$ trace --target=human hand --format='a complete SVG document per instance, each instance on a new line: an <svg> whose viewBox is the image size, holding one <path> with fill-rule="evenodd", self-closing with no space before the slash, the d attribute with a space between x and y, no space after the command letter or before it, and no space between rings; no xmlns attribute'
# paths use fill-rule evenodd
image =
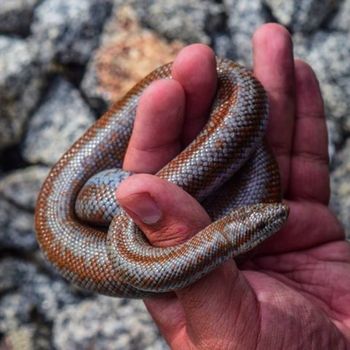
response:
<svg viewBox="0 0 350 350"><path fill-rule="evenodd" d="M147 307L170 346L175 349L339 349L350 348L350 246L344 239L344 231L328 208L329 194L329 179L326 126L322 101L316 76L307 64L293 58L291 38L284 28L275 24L266 24L256 32L253 39L254 59L254 74L263 84L268 94L270 103L270 116L267 136L280 168L284 198L290 209L289 219L281 231L260 245L249 258L241 262L229 261L191 286L160 298L145 300ZM179 188L153 175L176 155L192 140L205 123L216 88L215 56L208 47L197 44L183 49L173 64L173 80L161 80L154 83L143 94L138 109L134 129L124 162L124 168L142 174L134 175L123 182L117 192L119 202L133 218L154 246L171 246L184 241L210 223L210 219L198 202Z"/></svg>

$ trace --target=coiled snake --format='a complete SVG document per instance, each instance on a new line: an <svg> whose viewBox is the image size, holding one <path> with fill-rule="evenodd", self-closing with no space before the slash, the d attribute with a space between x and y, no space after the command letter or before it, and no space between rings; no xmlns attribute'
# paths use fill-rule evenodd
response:
<svg viewBox="0 0 350 350"><path fill-rule="evenodd" d="M109 295L138 298L152 296L187 286L200 278L226 260L249 251L280 228L288 216L288 207L281 203L281 193L278 166L263 141L268 116L267 97L261 85L248 70L228 60L217 59L218 89L209 120L195 140L177 157L159 171L157 175L180 186L203 204L214 222L186 242L169 248L153 247L127 215L118 206L114 197L115 187L128 174L115 170L121 167L131 133L138 100L144 89L155 79L171 77L170 64L158 68L140 82L93 125L85 133L61 158L51 171L43 185L38 197L35 222L38 241L45 255L64 276L81 287Z"/></svg>

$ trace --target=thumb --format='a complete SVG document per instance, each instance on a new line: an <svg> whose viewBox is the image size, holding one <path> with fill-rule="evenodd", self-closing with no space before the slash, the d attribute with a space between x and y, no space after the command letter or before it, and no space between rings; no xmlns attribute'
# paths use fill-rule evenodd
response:
<svg viewBox="0 0 350 350"><path fill-rule="evenodd" d="M117 191L117 199L124 210L128 213L154 246L163 247L172 246L184 242L198 231L210 224L210 219L208 215L195 199L187 193L175 185L153 175L143 174L138 174L130 177L121 183Z"/></svg>
<svg viewBox="0 0 350 350"><path fill-rule="evenodd" d="M196 345L201 345L197 342L208 341L217 347L216 340L226 338L229 334L231 339L246 334L246 324L253 324L254 318L258 324L259 318L255 295L243 275L237 268L233 260L230 260L200 280L181 290L177 290L176 294L183 309L188 335ZM176 245L185 241L209 224L211 220L206 212L194 198L177 186L153 175L139 174L128 178L118 187L117 196L119 203L133 219L154 246L164 247ZM159 324L161 329L169 329L165 323L170 322L164 316L164 301L151 300L146 303L151 310L153 316ZM250 327L251 332L259 327ZM251 339L255 339L253 334Z"/></svg>

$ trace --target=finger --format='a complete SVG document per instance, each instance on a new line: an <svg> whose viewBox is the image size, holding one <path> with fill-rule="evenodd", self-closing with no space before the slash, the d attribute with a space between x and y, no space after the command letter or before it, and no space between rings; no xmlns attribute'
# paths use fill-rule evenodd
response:
<svg viewBox="0 0 350 350"><path fill-rule="evenodd" d="M210 219L208 215L195 199L186 192L175 185L157 177L152 175L142 174L138 174L130 177L121 183L117 190L117 197L119 202L155 246L172 246L184 242L194 234L210 223ZM181 203L181 205L174 205L174 203Z"/></svg>
<svg viewBox="0 0 350 350"><path fill-rule="evenodd" d="M183 133L182 140L184 146L191 142L198 133L203 127L207 120L212 101L215 95L217 82L216 63L214 52L208 46L201 44L194 44L186 47L179 53L174 62L172 68L172 75L174 79L178 81L185 90L186 98L186 116Z"/></svg>
<svg viewBox="0 0 350 350"><path fill-rule="evenodd" d="M187 322L188 334L198 348L206 348L211 349L216 348L220 349L220 339L232 339L233 348L251 348L255 348L255 340L257 339L259 331L259 307L253 291L243 274L237 268L233 260L231 260L187 288L180 290L176 293L183 307Z"/></svg>
<svg viewBox="0 0 350 350"><path fill-rule="evenodd" d="M182 130L184 118L185 104L185 94L183 88L177 81L169 79L156 81L149 86L144 92L140 99L137 111L133 130L123 164L123 169L135 172L151 173L155 173L178 154L181 149L181 142L180 137Z"/></svg>
<svg viewBox="0 0 350 350"><path fill-rule="evenodd" d="M176 120L175 113L170 115L171 124L166 117L167 113L161 113L158 108L163 106L164 110L167 106L170 111L178 104L183 106L183 101L176 87L166 86L153 83L153 91L150 87L141 99L138 111L134 130L124 162L124 168L136 172L147 172L154 173L177 154L180 150L182 145L179 141L179 126L183 124L183 107ZM185 56L181 54L176 62L173 72L186 87L188 97L192 102L188 103L187 110L192 115L187 119L192 125L185 130L200 129L205 122L205 118L200 119L202 112L206 113L211 99L210 94L214 95L216 78L215 59L210 58L213 54L210 49L202 45L187 50ZM182 306L175 295L168 295L160 300L151 300L146 303L153 317L170 344L172 342L172 336L178 334L178 329L184 321ZM199 108L199 113L192 107L193 103L197 103L198 95L206 98ZM203 76L203 78L187 80L186 72ZM159 134L164 136L162 148L158 144L154 144L155 139ZM174 90L170 92L170 101L163 101L166 96L162 95L169 88ZM163 322L165 308L170 318ZM159 122L154 124L154 119ZM195 135L197 131L191 133Z"/></svg>
<svg viewBox="0 0 350 350"><path fill-rule="evenodd" d="M282 181L282 187L285 192L289 183L290 159L294 126L295 104L295 88L294 65L292 42L290 35L284 27L276 24L266 24L256 31L253 38L254 68L254 73L263 85L267 92L270 105L270 113L267 134L268 141L272 148L278 162L280 168Z"/></svg>
<svg viewBox="0 0 350 350"><path fill-rule="evenodd" d="M240 339L245 332L246 324L252 325L252 331L260 328L253 322L259 322L258 311L254 294L243 276L231 260L189 287L175 292L178 299L163 300L159 303L152 301L148 305L154 318L173 346L180 332L186 332L188 336L199 349L205 332L205 340L216 344L218 340L223 339L229 334L234 339ZM196 200L177 186L154 176L141 174L130 177L119 186L117 194L119 202L146 235L152 244L156 246L172 246L183 242L210 223L210 218ZM177 328L177 335L173 328L174 324L172 320L164 316L164 311L169 306L170 312L180 319L181 329ZM256 333L251 339L256 339ZM174 206L174 203L182 204Z"/></svg>
<svg viewBox="0 0 350 350"><path fill-rule="evenodd" d="M296 70L296 78L297 94L296 98L297 104L294 138L292 151L290 183L288 194L288 199L300 199L316 201L321 203L328 204L330 194L328 146L327 131L322 97L317 79L311 67L298 59L295 64Z"/></svg>
<svg viewBox="0 0 350 350"><path fill-rule="evenodd" d="M147 308L153 319L157 325L161 333L169 345L173 348L181 349L182 337L180 336L186 332L186 321L183 309L179 300L175 294L169 292L168 296L151 299L145 299L144 302ZM176 344L179 342L179 346Z"/></svg>
<svg viewBox="0 0 350 350"><path fill-rule="evenodd" d="M124 181L118 188L117 193L117 197L120 204L131 216L154 246L171 246L185 241L196 232L209 224L210 219L204 209L189 195L176 186L163 180L150 175L140 175L132 176ZM175 345L177 335L181 332L181 328L185 328L185 318L182 306L175 293L159 299L153 299L145 300L146 305L154 320L169 344ZM181 203L181 205L174 206L174 203Z"/></svg>

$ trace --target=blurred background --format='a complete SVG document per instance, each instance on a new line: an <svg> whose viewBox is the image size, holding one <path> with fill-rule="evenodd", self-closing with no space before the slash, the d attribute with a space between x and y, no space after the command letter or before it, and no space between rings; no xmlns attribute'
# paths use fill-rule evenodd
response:
<svg viewBox="0 0 350 350"><path fill-rule="evenodd" d="M333 195L330 205L350 233L350 0L143 0L0 0L0 349L168 349L140 301L107 298L80 291L64 281L43 259L37 245L33 228L33 217L36 195L49 169L62 154L111 103L121 97L132 85L157 66L172 60L180 49L189 43L200 42L210 45L219 56L231 58L251 67L251 35L264 22L277 22L286 26L293 35L295 54L309 62L317 73L324 97L328 120Z"/></svg>

